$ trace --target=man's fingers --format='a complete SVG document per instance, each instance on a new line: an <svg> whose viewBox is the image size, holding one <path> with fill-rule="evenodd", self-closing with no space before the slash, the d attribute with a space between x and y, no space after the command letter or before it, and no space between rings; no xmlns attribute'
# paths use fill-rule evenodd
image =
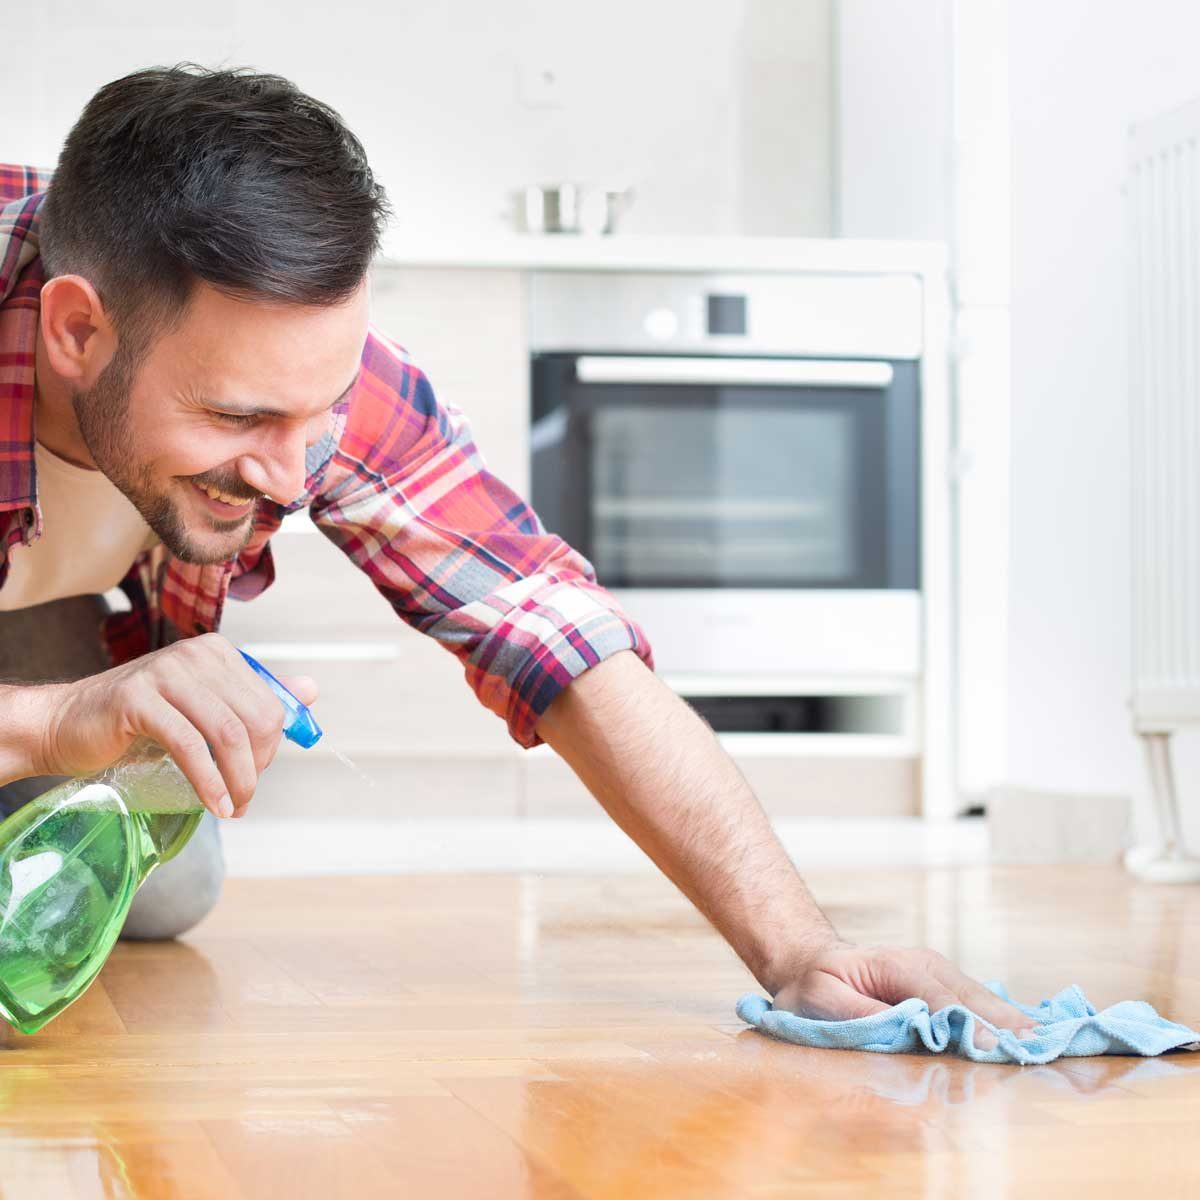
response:
<svg viewBox="0 0 1200 1200"><path fill-rule="evenodd" d="M966 975L948 962L939 973L943 980L957 995L960 1003L995 1026L1012 1030L1016 1032L1033 1029L1036 1023L1018 1009L1002 1000L981 983Z"/></svg>
<svg viewBox="0 0 1200 1200"><path fill-rule="evenodd" d="M231 814L233 807L222 776L211 756L203 737L193 724L180 712L159 697L140 722L142 729L170 753L176 764L188 779L203 804L218 817L226 817Z"/></svg>
<svg viewBox="0 0 1200 1200"><path fill-rule="evenodd" d="M802 995L799 986L795 985L782 989L773 1000L773 1007L777 1010L792 1012L799 1016L820 1020L849 1020L873 1015L888 1010L890 1006L876 999L864 995L842 980L832 975L822 974L804 981Z"/></svg>
<svg viewBox="0 0 1200 1200"><path fill-rule="evenodd" d="M282 675L277 677L293 695L304 704L311 706L316 700L318 696L318 685L312 678L306 675Z"/></svg>
<svg viewBox="0 0 1200 1200"><path fill-rule="evenodd" d="M918 992L919 998L923 999L927 1004L932 1014L950 1006L959 1006L962 1002L960 997L939 983L931 979Z"/></svg>
<svg viewBox="0 0 1200 1200"><path fill-rule="evenodd" d="M964 996L966 1006L996 1026L1018 1032L1032 1030L1036 1023L1019 1010L1001 1000L986 988L973 981L969 981Z"/></svg>
<svg viewBox="0 0 1200 1200"><path fill-rule="evenodd" d="M247 668L245 673L249 678L245 689L227 685L220 694L241 720L249 739L256 771L260 775L272 761L278 749L285 715L282 705L270 688ZM235 794L235 806L245 802Z"/></svg>
<svg viewBox="0 0 1200 1200"><path fill-rule="evenodd" d="M932 1014L948 1007L965 1006L972 1012L987 1020L992 1020L976 1003L970 1002L965 998L961 990L956 993L939 982L923 988L922 997L926 1001ZM985 1027L977 1024L974 1031L974 1044L982 1050L992 1050L997 1044L997 1037ZM966 984L974 983L968 977L962 976ZM974 986L984 992L988 990L977 984Z"/></svg>
<svg viewBox="0 0 1200 1200"><path fill-rule="evenodd" d="M977 1048L984 1050L989 1050L994 1049L998 1042L996 1035L992 1033L989 1029L981 1025L976 1025L973 1032L973 1041Z"/></svg>
<svg viewBox="0 0 1200 1200"><path fill-rule="evenodd" d="M836 995L831 997L829 1003L839 1010L839 1015L826 1019L845 1020L865 1017L888 1011L891 1006L845 987L844 990L839 989Z"/></svg>
<svg viewBox="0 0 1200 1200"><path fill-rule="evenodd" d="M249 802L257 786L258 769L249 735L241 717L217 694L202 686L197 685L187 691L163 691L166 697L202 735L209 746L224 781L226 793L230 799L229 811L217 814L223 816L231 815L233 809Z"/></svg>

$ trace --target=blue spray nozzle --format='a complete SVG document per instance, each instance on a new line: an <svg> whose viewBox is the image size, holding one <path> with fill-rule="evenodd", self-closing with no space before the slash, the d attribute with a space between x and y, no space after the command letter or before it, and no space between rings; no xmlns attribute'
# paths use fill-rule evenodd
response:
<svg viewBox="0 0 1200 1200"><path fill-rule="evenodd" d="M311 748L321 738L323 731L313 717L310 709L299 700L264 666L244 651L238 650L248 664L270 687L283 704L285 709L284 736L303 748Z"/></svg>

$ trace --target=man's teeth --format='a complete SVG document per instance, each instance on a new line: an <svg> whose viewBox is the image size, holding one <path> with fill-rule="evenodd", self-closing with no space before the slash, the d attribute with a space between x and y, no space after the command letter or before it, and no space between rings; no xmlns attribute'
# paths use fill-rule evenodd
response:
<svg viewBox="0 0 1200 1200"><path fill-rule="evenodd" d="M240 507L247 503L246 500L233 497L226 494L208 485L196 483L196 485L211 498L218 500L231 506Z"/></svg>

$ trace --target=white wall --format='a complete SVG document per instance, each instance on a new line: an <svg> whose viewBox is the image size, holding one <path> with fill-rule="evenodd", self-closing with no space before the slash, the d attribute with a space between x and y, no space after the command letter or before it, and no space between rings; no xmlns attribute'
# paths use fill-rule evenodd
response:
<svg viewBox="0 0 1200 1200"><path fill-rule="evenodd" d="M1130 552L1128 422L1125 380L1121 188L1128 126L1200 93L1194 50L1200 42L1200 8L1167 0L1149 0L1135 7L1062 1L1011 0L1011 73L1013 166L1012 533L1008 768L1014 781L1042 786L1136 793L1144 821L1146 787L1126 705L1130 682ZM1194 739L1180 739L1180 785L1194 840L1200 833L1200 747Z"/></svg>
<svg viewBox="0 0 1200 1200"><path fill-rule="evenodd" d="M844 237L947 240L951 230L950 101L951 0L838 0L835 12L835 71L837 138L835 148L834 232Z"/></svg>
<svg viewBox="0 0 1200 1200"><path fill-rule="evenodd" d="M52 163L72 120L96 87L137 67L185 59L274 70L339 109L361 138L407 229L476 234L510 227L509 192L527 183L572 178L631 181L638 193L625 228L632 232L794 234L820 235L829 232L831 167L830 0L609 0L601 5L541 0L346 0L333 6L306 0L204 0L44 0L23 10L21 24L6 31L0 109L5 114L0 160ZM522 72L555 71L563 107L535 108L522 103Z"/></svg>
<svg viewBox="0 0 1200 1200"><path fill-rule="evenodd" d="M1007 135L972 79L986 63L987 31L979 11L997 7L993 0L840 0L837 11L838 92L842 110L837 173L838 231L848 235L944 236L954 243L959 304L985 318L992 353L1003 352L1002 309L1011 305L1011 389L984 387L982 409L960 390L960 428L976 438L965 466L976 513L987 514L1006 491L1008 564L996 577L1008 612L987 607L980 560L1002 555L988 529L1004 534L993 512L980 523L964 505L963 562L975 578L976 616L963 614L968 646L962 698L964 784L968 790L1002 780L1039 788L1132 794L1141 831L1148 830L1148 790L1127 707L1130 684L1130 524L1121 192L1128 126L1200 94L1192 50L1200 37L1200 8L1159 0L1136 7L1008 0L1006 30L995 29L996 44L1007 42L1008 76L988 85L995 100L1007 96ZM1200 734L1176 739L1179 780L1190 838L1200 840ZM997 157L995 186L1010 203L993 205L994 237L973 221L989 207L985 193L970 194L982 137ZM960 348L959 379L980 347L978 319ZM1011 282L1004 288L999 269L1011 222ZM1007 486L995 478L1008 436L1012 441ZM999 679L1006 697L999 713L992 702ZM979 253L993 256L980 271Z"/></svg>

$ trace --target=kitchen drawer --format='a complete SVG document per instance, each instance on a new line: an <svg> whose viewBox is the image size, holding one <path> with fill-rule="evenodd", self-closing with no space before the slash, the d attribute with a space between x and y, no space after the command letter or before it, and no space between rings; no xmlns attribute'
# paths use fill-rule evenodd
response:
<svg viewBox="0 0 1200 1200"><path fill-rule="evenodd" d="M470 759L454 753L425 753L402 758L352 754L353 767L339 761L322 742L307 752L285 745L260 780L250 812L252 818L324 818L335 821L398 819L485 818L516 818L518 792L518 755L515 751L488 758ZM397 826L397 836L403 836L403 827Z"/></svg>
<svg viewBox="0 0 1200 1200"><path fill-rule="evenodd" d="M327 656L305 657L302 646L289 646L285 643L249 643L249 649L275 674L307 674L316 679L321 690L314 711L332 746L350 755L396 756L453 755L468 759L508 753L514 745L503 721L481 705L467 685L461 667L450 654L431 641L412 634L398 644L396 658L330 658L337 651L346 657L359 648L371 653L383 647L350 643L321 645Z"/></svg>
<svg viewBox="0 0 1200 1200"><path fill-rule="evenodd" d="M734 760L771 818L843 816L857 818L907 816L919 814L920 760L913 757L805 755L735 756ZM567 765L554 754L540 749L521 756L520 812L527 817L584 817L602 810Z"/></svg>

